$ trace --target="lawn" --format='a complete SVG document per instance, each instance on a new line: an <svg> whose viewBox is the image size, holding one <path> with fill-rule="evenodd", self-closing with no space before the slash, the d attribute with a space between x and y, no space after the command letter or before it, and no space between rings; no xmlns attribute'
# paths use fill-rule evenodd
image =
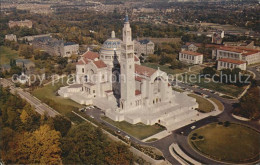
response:
<svg viewBox="0 0 260 165"><path fill-rule="evenodd" d="M189 136L188 135L189 142L195 150L213 159L230 163L248 163L259 159L260 154L260 133L252 129L245 126L233 123L226 125L222 123L212 123L195 130L191 132ZM194 136L196 138L194 141Z"/></svg>
<svg viewBox="0 0 260 165"><path fill-rule="evenodd" d="M103 120L111 124L124 131L140 140L144 139L160 132L164 130L165 130L165 128L161 126L157 125L146 125L142 123L140 123L134 124L134 125L127 122L126 121L116 122L106 117L102 117Z"/></svg>
<svg viewBox="0 0 260 165"><path fill-rule="evenodd" d="M157 70L158 68L159 67L161 71L163 71L167 73L168 74L172 74L172 75L180 73L184 73L184 72L188 71L188 68L182 69L173 69L169 68L169 65L161 65L154 63L142 63L143 66L146 66Z"/></svg>
<svg viewBox="0 0 260 165"><path fill-rule="evenodd" d="M218 107L220 111L223 111L224 110L224 106L220 101L215 98L210 98L210 100L214 102Z"/></svg>
<svg viewBox="0 0 260 165"><path fill-rule="evenodd" d="M206 99L197 95L193 94L188 94L188 96L195 98L197 103L199 104L199 111L206 113L210 112L214 110L214 105L211 103Z"/></svg>
<svg viewBox="0 0 260 165"><path fill-rule="evenodd" d="M13 59L17 59L18 57L18 51L12 50L11 48L3 46L0 46L0 65L6 64L10 64L10 60Z"/></svg>
<svg viewBox="0 0 260 165"><path fill-rule="evenodd" d="M57 95L57 92L60 87L64 86L64 85L61 80L59 82L52 85L52 83L49 84L43 87L38 88L33 91L32 94L36 97L56 110L60 113L66 116L72 120L74 122L82 122L83 120L78 117L74 114L72 113L73 109L75 111L83 107L83 106L69 99L66 99L62 97ZM64 80L66 79L65 77Z"/></svg>

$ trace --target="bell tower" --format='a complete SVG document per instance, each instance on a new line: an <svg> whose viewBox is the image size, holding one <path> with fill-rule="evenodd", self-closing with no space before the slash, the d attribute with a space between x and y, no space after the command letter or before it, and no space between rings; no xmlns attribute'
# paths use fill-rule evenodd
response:
<svg viewBox="0 0 260 165"><path fill-rule="evenodd" d="M121 109L125 110L130 108L134 106L135 92L135 75L134 51L134 43L132 40L132 33L128 17L127 13L124 22L124 26L122 31L123 33L123 41L121 45L121 49L120 72L121 95L120 104Z"/></svg>

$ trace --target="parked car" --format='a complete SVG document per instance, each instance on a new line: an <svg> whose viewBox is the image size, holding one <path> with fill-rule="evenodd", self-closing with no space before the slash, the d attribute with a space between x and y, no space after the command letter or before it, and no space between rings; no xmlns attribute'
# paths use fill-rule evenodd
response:
<svg viewBox="0 0 260 165"><path fill-rule="evenodd" d="M127 134L125 137L125 139L130 140L130 138Z"/></svg>

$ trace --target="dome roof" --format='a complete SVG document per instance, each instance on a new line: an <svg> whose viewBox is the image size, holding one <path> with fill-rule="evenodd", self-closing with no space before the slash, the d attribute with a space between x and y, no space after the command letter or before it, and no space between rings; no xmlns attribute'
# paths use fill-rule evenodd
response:
<svg viewBox="0 0 260 165"><path fill-rule="evenodd" d="M114 50L121 49L121 40L117 38L115 38L115 33L116 32L112 31L111 38L107 39L103 44L102 49L110 50Z"/></svg>

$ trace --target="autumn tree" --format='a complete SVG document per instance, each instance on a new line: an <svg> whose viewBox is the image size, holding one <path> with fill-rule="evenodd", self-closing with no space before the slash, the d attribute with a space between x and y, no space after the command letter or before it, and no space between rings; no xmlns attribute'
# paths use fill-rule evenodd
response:
<svg viewBox="0 0 260 165"><path fill-rule="evenodd" d="M5 150L4 153L3 161L7 163L18 164L61 164L61 158L60 156L61 150L59 146L60 144L60 133L54 130L51 130L49 126L47 125L43 125L37 130L31 133L29 132L24 132L26 133L16 135L16 136L13 141L9 142L9 149Z"/></svg>

